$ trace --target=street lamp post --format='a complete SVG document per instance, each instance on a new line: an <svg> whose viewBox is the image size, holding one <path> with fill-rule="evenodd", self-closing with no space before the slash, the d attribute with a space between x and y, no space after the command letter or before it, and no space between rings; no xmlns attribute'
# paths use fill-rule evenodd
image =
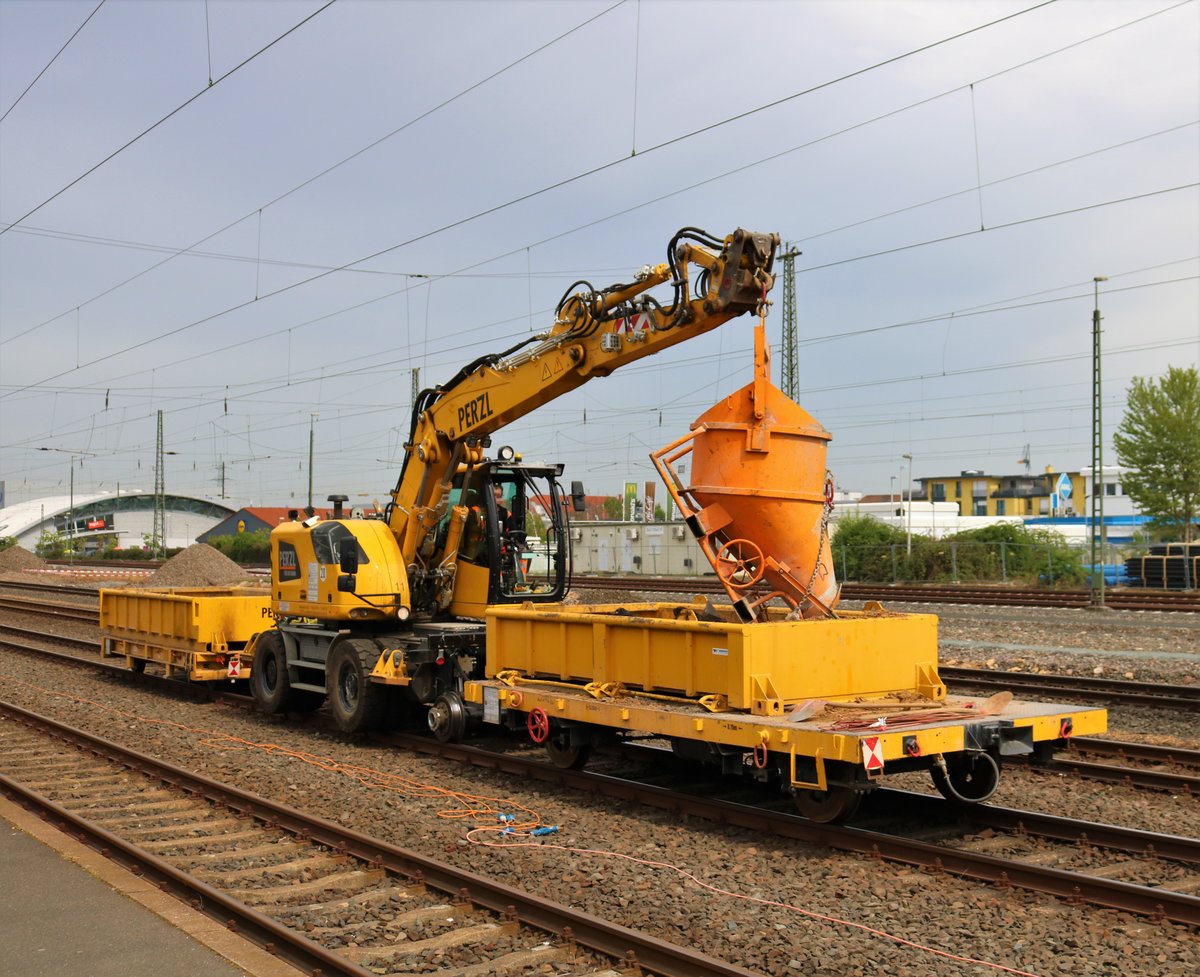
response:
<svg viewBox="0 0 1200 977"><path fill-rule="evenodd" d="M1104 276L1095 276L1094 281L1093 341L1092 364L1093 379L1092 390L1092 488L1091 511L1091 607L1104 610L1105 604L1104 554L1105 542L1103 460L1102 443L1101 352L1101 316L1098 299L1098 283L1109 280ZM1096 547L1099 538L1099 555Z"/></svg>
<svg viewBox="0 0 1200 977"><path fill-rule="evenodd" d="M74 493L74 467L75 459L72 455L70 467L70 498L68 544L69 549L68 554L69 565L73 565L73 559L75 548L74 542L75 530Z"/></svg>
<svg viewBox="0 0 1200 977"><path fill-rule="evenodd" d="M911 542L912 538L911 525L912 504L913 498L912 493L913 471L913 457L911 453L904 453L901 458L908 460L909 480L908 497L906 513L906 551L908 556L911 557Z"/></svg>
<svg viewBox="0 0 1200 977"><path fill-rule="evenodd" d="M91 452L74 452L64 449L41 446L37 450L44 451L55 451L70 454L70 459L68 533L68 556L69 564L73 565L75 533L74 488L74 466L77 458L82 462L83 457L90 456Z"/></svg>

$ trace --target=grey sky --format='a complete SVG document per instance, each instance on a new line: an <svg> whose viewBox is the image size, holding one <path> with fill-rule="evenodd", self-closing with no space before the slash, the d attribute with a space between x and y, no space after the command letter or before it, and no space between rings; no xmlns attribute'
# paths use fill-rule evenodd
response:
<svg viewBox="0 0 1200 977"><path fill-rule="evenodd" d="M1105 428L1119 423L1129 377L1196 363L1200 352L1200 2L989 2L547 3L294 2L0 0L0 201L0 475L13 502L64 486L74 452L76 489L152 488L156 410L164 410L167 490L215 496L222 461L230 498L274 505L305 497L310 420L316 433L315 496L382 497L393 484L408 420L411 368L430 386L469 360L547 326L557 297L577 277L604 286L663 256L677 228L776 230L802 248L797 278L801 403L834 433L829 462L844 489L885 493L909 451L919 478L973 468L1012 473L1027 443L1035 472L1089 464L1092 278L1103 274ZM596 494L653 477L646 453L678 436L716 399L748 381L752 322L743 319L560 399L496 436L531 458L560 460ZM1011 19L868 71L872 66L1012 14ZM768 327L778 344L781 288Z"/></svg>

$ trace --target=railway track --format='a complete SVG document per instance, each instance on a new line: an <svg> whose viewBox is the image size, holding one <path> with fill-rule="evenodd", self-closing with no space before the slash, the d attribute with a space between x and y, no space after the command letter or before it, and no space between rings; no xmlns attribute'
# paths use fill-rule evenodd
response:
<svg viewBox="0 0 1200 977"><path fill-rule="evenodd" d="M1131 742L1076 737L1071 742L1073 756L1057 755L1052 764L1054 770L1073 773L1085 779L1124 784L1147 789L1177 791L1200 794L1200 777L1193 772L1200 769L1200 751ZM185 693L191 698L228 700L252 709L254 705L252 697L229 690L228 686L213 687L211 683L187 683L152 673L133 672L124 667L123 660L106 661L97 657L97 646L94 641L69 637L11 625L0 624L0 646L57 659L69 664L79 665L176 694ZM1147 693L1141 687L1179 691L1180 695L1157 695L1151 700L1156 706L1194 711L1196 700L1192 686L1158 687L1126 682L1139 688L1132 693L1134 702L1140 702ZM1026 674L983 670L959 669L979 678L966 682L969 687L1009 689L1006 677ZM1099 763L1079 758L1080 754L1117 758L1118 763ZM1130 760L1146 763L1147 767L1130 767ZM1191 773L1162 768L1185 766ZM1051 691L1033 686L1025 691ZM1103 684L1108 680L1084 680ZM943 677L952 669L942 668ZM1124 701L1109 697L1103 701Z"/></svg>
<svg viewBox="0 0 1200 977"><path fill-rule="evenodd" d="M763 836L791 839L1005 887L1017 887L1073 900L1193 925L1200 924L1200 840L1069 819L1027 811L981 805L959 809L937 796L880 788L873 796L874 815L866 813L877 828L814 823L796 815L786 803L780 808L720 799L721 785L707 782L679 788L640 781L623 769L619 775L562 769L537 759L460 744L446 744L407 734L388 734L385 740L422 752L497 771L527 781L542 781L669 811L682 819L695 818L746 829ZM920 834L941 844L903 834L897 825L923 825ZM649 776L661 782L662 759L647 761ZM1134 874L1154 884L1118 881L1104 875ZM975 833L986 830L983 837L962 836L964 823ZM996 842L994 832L1003 830L1008 841ZM1130 860L1147 864L1125 866Z"/></svg>
<svg viewBox="0 0 1200 977"><path fill-rule="evenodd" d="M954 586L917 586L846 583L841 590L842 599L941 604L970 604L1082 609L1091 606L1091 592L1082 589L1060 590L1022 587ZM580 576L573 577L573 586L621 592L724 594L724 588L714 576L688 577L671 577L640 575L622 576ZM1107 589L1105 605L1114 610L1150 610L1200 613L1200 592L1114 590Z"/></svg>
<svg viewBox="0 0 1200 977"><path fill-rule="evenodd" d="M47 617L60 620L82 621L93 625L98 624L98 613L97 608L46 600L31 600L27 598L6 596L0 595L0 610L13 611L21 613L34 613Z"/></svg>
<svg viewBox="0 0 1200 977"><path fill-rule="evenodd" d="M938 672L944 682L953 683L957 688L979 691L1012 691L1035 695L1068 696L1084 701L1171 709L1190 712L1200 711L1200 687L1183 685L1172 686L1116 679L1006 671L945 666L939 666Z"/></svg>
<svg viewBox="0 0 1200 977"><path fill-rule="evenodd" d="M1084 589L1056 589L1023 587L958 585L928 586L848 583L842 586L842 599L941 604L964 604L1083 609L1091 606L1091 592ZM573 587L626 592L707 594L725 594L724 589L714 576L670 577L637 574L621 576L578 575L573 578ZM1138 610L1200 613L1200 591L1189 592L1108 588L1104 604L1112 610ZM49 594L79 594L82 588L48 582L6 582L0 583L0 588L15 588ZM247 572L263 573L263 568L247 568Z"/></svg>
<svg viewBox="0 0 1200 977"><path fill-rule="evenodd" d="M0 790L93 846L307 973L355 975L425 972L432 966L467 977L521 972L546 967L565 977L648 971L666 977L753 977L750 971L529 894L169 764L0 701Z"/></svg>
<svg viewBox="0 0 1200 977"><path fill-rule="evenodd" d="M793 811L770 811L756 804L736 804L715 799L715 787L704 788L697 797L619 776L560 769L541 760L459 744L442 744L428 737L409 734L386 734L375 738L417 752L500 771L524 781L545 781L672 811L686 817L696 817L843 850L857 852L1003 886L1010 885L1181 922L1200 923L1200 902L1189 891L1200 888L1200 881L1178 869L1158 865L1159 859L1192 865L1200 862L1200 842L1082 822L1071 822L1028 811L1010 811L985 805L959 813L939 798L880 789L871 800L889 824L920 824L943 840L939 845L895 832L819 824L797 817ZM1111 864L1101 855L1099 867L1068 867L1078 854L1045 850L1051 840L1123 853L1117 861L1129 858L1153 861L1151 866ZM1003 829L1014 837L1002 845L1012 852L996 856L998 842L982 840L979 852L962 843L963 818L977 831ZM1153 763L1194 761L1192 755L1132 743L1123 753L1125 760L1135 753ZM1154 883L1150 885L1092 877L1097 873L1131 873ZM1077 745L1122 756L1121 745L1089 740ZM1135 783L1126 764L1100 778ZM254 709L251 698L219 692L215 696ZM189 686L161 678L160 683L184 692ZM662 751L650 769L661 770ZM1160 779L1153 788L1165 789Z"/></svg>

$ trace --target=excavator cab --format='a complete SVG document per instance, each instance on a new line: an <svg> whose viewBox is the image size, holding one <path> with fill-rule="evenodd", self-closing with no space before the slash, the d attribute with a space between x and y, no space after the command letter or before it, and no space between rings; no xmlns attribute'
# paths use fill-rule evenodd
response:
<svg viewBox="0 0 1200 977"><path fill-rule="evenodd" d="M487 604L561 602L568 586L569 560L564 493L559 481L562 465L526 464L513 461L487 461L457 475L450 492L450 506L464 505L467 514L457 558L457 569L451 613L467 617L482 617ZM439 533L448 532L449 512Z"/></svg>

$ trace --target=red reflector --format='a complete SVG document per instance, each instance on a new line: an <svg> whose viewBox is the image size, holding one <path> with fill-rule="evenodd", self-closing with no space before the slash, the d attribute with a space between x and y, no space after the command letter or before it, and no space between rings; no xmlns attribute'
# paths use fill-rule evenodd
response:
<svg viewBox="0 0 1200 977"><path fill-rule="evenodd" d="M444 665L445 661L444 657L439 656L436 660L436 665L440 666Z"/></svg>

